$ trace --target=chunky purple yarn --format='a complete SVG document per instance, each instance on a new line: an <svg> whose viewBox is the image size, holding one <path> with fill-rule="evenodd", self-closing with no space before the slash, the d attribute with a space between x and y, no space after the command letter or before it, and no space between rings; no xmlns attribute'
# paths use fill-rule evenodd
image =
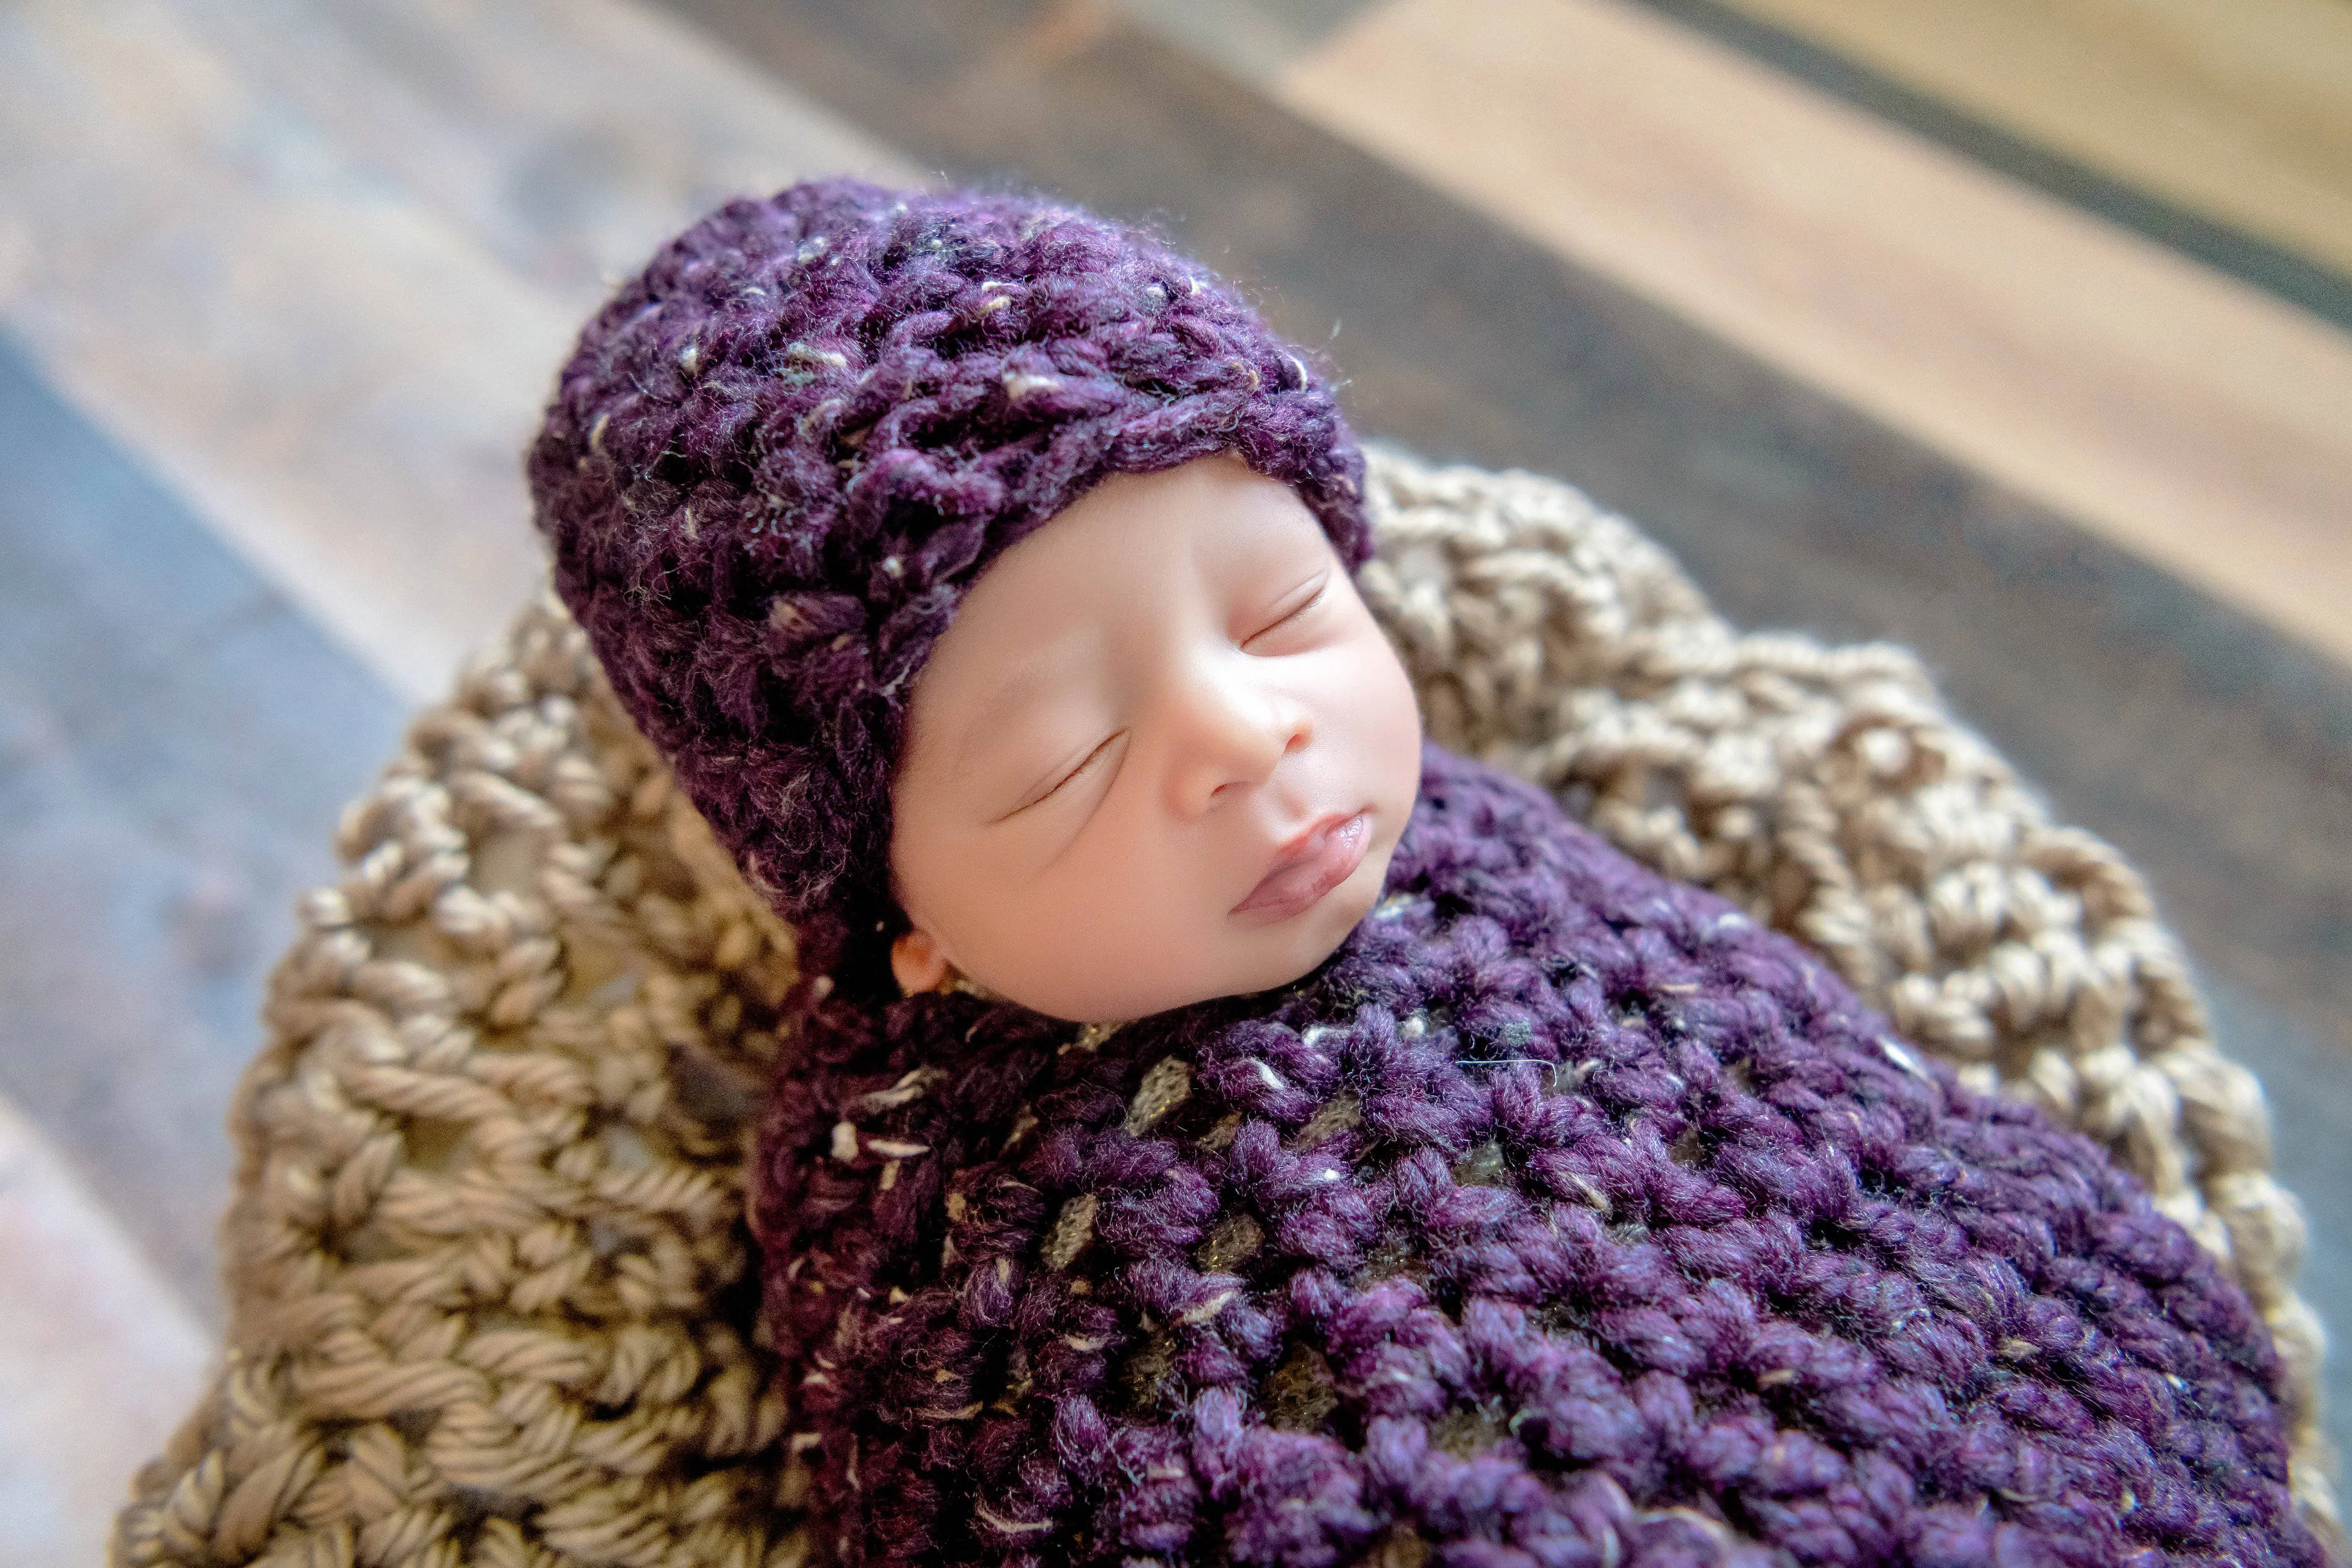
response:
<svg viewBox="0 0 2352 1568"><path fill-rule="evenodd" d="M1370 553L1360 458L1325 382L1227 287L1142 233L1031 198L898 191L832 179L722 207L669 244L583 331L528 462L538 521L553 548L555 585L587 634L620 699L740 864L822 953L827 931L866 932L898 917L887 888L890 786L911 682L967 587L996 555L1111 472L1151 472L1228 449L1299 493L1352 567Z"/></svg>
<svg viewBox="0 0 2352 1568"><path fill-rule="evenodd" d="M919 994L882 1008L817 999L774 1089L756 1172L769 1324L798 1385L795 1421L818 1550L843 1563L1155 1563L1601 1568L1709 1563L2031 1564L2317 1563L2321 1553L2290 1507L2273 1348L2249 1305L2205 1253L2093 1145L2023 1105L1974 1097L1905 1047L1802 947L1611 850L1529 786L1434 748L1382 901L1327 963L1291 988L1159 1014L1105 1034L963 994Z"/></svg>

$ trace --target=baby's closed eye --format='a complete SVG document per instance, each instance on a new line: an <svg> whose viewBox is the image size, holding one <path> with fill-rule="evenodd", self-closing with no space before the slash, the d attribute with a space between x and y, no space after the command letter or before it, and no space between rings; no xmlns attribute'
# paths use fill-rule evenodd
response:
<svg viewBox="0 0 2352 1568"><path fill-rule="evenodd" d="M1126 731L1122 731L1105 737L1076 766L1063 775L1047 792L1048 796L1058 793L1068 784L1108 758L1114 744Z"/></svg>
<svg viewBox="0 0 2352 1568"><path fill-rule="evenodd" d="M1275 634L1299 629L1330 597L1331 573L1325 572L1277 603L1265 625L1241 642L1244 650L1254 652L1274 651L1259 646L1270 639L1279 641Z"/></svg>

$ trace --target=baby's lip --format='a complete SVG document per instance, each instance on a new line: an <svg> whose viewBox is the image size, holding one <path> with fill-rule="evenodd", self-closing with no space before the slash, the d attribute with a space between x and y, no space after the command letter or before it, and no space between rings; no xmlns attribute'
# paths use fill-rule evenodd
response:
<svg viewBox="0 0 2352 1568"><path fill-rule="evenodd" d="M1275 924L1306 911L1355 871L1364 858L1371 836L1369 809L1334 814L1320 818L1279 848L1268 871L1253 890L1229 912L1252 925Z"/></svg>

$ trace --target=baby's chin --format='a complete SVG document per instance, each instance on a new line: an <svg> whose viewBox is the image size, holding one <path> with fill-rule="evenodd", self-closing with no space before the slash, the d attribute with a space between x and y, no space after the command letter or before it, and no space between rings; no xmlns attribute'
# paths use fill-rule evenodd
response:
<svg viewBox="0 0 2352 1568"><path fill-rule="evenodd" d="M1286 986L1311 973L1345 942L1370 910L1381 886L1386 857L1368 878L1363 867L1309 910L1278 925L1254 928L1231 925L1180 970L1168 970L1164 945L1147 952L1089 955L1103 978L1092 984L1073 984L1066 969L999 982L984 974L976 976L994 993L1039 1013L1074 1022L1126 1021L1223 997L1250 994Z"/></svg>
<svg viewBox="0 0 2352 1568"><path fill-rule="evenodd" d="M1195 1000L1262 992L1289 984L1313 972L1344 943L1373 907L1383 886L1389 855L1387 848L1370 856L1347 879L1302 914L1274 926L1234 930L1234 955L1217 976L1217 989L1204 989Z"/></svg>
<svg viewBox="0 0 2352 1568"><path fill-rule="evenodd" d="M992 992L1036 1012L1074 1022L1121 1022L1219 998L1256 994L1290 984L1313 972L1344 943L1378 901L1396 845L1392 837L1377 845L1351 874L1308 910L1274 925L1250 926L1227 917L1209 916L1214 929L1179 963L1171 964L1171 943L1163 938L1124 951L1094 950L1075 960L1062 948L1048 956L1032 951L1022 956L1035 966L1029 973L999 976L983 971L973 975ZM1073 978L1073 968L1093 972L1082 984Z"/></svg>
<svg viewBox="0 0 2352 1568"><path fill-rule="evenodd" d="M1292 982L1317 968L1337 950L1370 913L1382 886L1386 856L1376 866L1370 856L1359 870L1294 922L1300 929L1287 934L1278 966L1287 971L1248 989L1261 990Z"/></svg>

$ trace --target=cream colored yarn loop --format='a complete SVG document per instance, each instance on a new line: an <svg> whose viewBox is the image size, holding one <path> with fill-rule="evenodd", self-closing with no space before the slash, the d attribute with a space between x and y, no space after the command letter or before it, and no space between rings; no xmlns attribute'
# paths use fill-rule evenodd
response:
<svg viewBox="0 0 2352 1568"><path fill-rule="evenodd" d="M745 1154L794 963L792 934L746 886L612 700L581 635L552 599L540 603L411 730L403 752L341 824L342 881L303 900L300 934L272 976L266 1044L233 1109L237 1196L221 1234L232 1320L226 1368L119 1520L112 1558L124 1568L773 1565L802 1562L784 1388L760 1347L742 1206ZM2295 1202L2272 1179L2266 1109L2252 1077L2219 1053L2182 958L2136 874L2095 837L2053 825L2002 762L1947 714L1910 654L1732 632L1655 545L1554 480L1427 466L1378 451L1370 473L1380 550L1360 581L1415 679L1433 737L1534 778L1627 850L1813 942L1911 1037L1984 1088L2029 1095L2110 1147L2242 1281L2286 1356L2297 1497L2332 1528L2331 1460L2318 1429L2319 1324L2292 1287L2305 1233Z"/></svg>

